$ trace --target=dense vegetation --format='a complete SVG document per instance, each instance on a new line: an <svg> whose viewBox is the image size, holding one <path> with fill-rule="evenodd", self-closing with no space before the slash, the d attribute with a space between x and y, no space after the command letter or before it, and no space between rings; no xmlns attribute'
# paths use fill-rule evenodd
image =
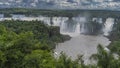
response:
<svg viewBox="0 0 120 68"><path fill-rule="evenodd" d="M59 27L52 26L48 26L46 23L46 25L42 23L44 22L40 21L29 21L31 22L26 21L22 21L16 20L18 21L1 21L0 24L4 25L7 29L14 32L18 34L22 32L26 32L30 31L33 32L34 36L34 38L37 38L35 39L42 41L40 42L45 44L43 47L43 49L48 49L46 48L53 49L55 47L56 43L61 42L65 42L63 41L68 40L71 38L68 36L62 35L58 32L60 32L59 29L60 31ZM50 44L49 45L49 46L46 45Z"/></svg>
<svg viewBox="0 0 120 68"><path fill-rule="evenodd" d="M0 9L0 14L5 14L6 17L10 17L12 13L13 14L25 14L27 16L31 15L34 16L39 16L40 15L53 17L51 16L62 16L65 17L63 16L68 17L72 17L82 15L80 16L84 15L84 16L88 15L86 16L99 17L105 18L110 17L119 17L120 16L120 12L119 11L107 10L54 10L40 9L33 9L19 8L8 8L4 9Z"/></svg>

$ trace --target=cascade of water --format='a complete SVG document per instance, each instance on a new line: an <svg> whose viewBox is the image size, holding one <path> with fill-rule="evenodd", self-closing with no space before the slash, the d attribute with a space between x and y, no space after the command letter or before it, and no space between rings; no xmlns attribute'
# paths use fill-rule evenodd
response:
<svg viewBox="0 0 120 68"><path fill-rule="evenodd" d="M109 34L110 31L111 33L114 23L114 19L112 18L108 18L105 23L104 26L105 26L103 30L105 36L108 36Z"/></svg>
<svg viewBox="0 0 120 68"><path fill-rule="evenodd" d="M63 23L60 31L60 33L66 35L70 35L71 37L75 37L80 35L80 24L78 24L80 23L76 24L75 31L73 32L68 32L66 28L65 30L66 26L65 28L66 25L64 24Z"/></svg>
<svg viewBox="0 0 120 68"><path fill-rule="evenodd" d="M80 34L80 24L78 22L75 30L75 33Z"/></svg>
<svg viewBox="0 0 120 68"><path fill-rule="evenodd" d="M62 21L58 20L61 18L58 17L53 17L53 21L52 19L53 23L53 26L60 26L60 22Z"/></svg>
<svg viewBox="0 0 120 68"><path fill-rule="evenodd" d="M86 31L85 26L86 21L87 23L86 17L80 17L79 21L80 23L80 33L84 33Z"/></svg>
<svg viewBox="0 0 120 68"><path fill-rule="evenodd" d="M61 29L60 30L61 34L70 35L71 37L75 37L79 35L80 35L80 23L79 22L74 19L76 18L71 19L73 20L68 20L67 18L67 21L62 22L60 27Z"/></svg>
<svg viewBox="0 0 120 68"><path fill-rule="evenodd" d="M75 17L71 19L73 20L68 21L70 20L66 17L67 18L55 17L53 19L54 26L60 26L60 33L63 34L72 36L72 37L80 35L80 33L86 33L84 34L89 33L89 29L90 25L86 25L90 23L89 22L88 23L86 17ZM113 30L112 29L114 23L114 19L112 18L108 18L105 23L102 22L102 19L103 18L96 18L92 19L99 23L101 24L101 23L105 24L104 25L103 29L103 33L105 36L109 35L109 32ZM98 26L100 25L95 25Z"/></svg>
<svg viewBox="0 0 120 68"><path fill-rule="evenodd" d="M92 21L95 21L99 23L103 23L102 20L102 18L93 18Z"/></svg>
<svg viewBox="0 0 120 68"><path fill-rule="evenodd" d="M62 34L66 32L65 29L66 29L66 25L65 22L62 21L60 27L60 33L62 33Z"/></svg>
<svg viewBox="0 0 120 68"><path fill-rule="evenodd" d="M80 27L80 33L84 33L85 31L85 24L83 22Z"/></svg>

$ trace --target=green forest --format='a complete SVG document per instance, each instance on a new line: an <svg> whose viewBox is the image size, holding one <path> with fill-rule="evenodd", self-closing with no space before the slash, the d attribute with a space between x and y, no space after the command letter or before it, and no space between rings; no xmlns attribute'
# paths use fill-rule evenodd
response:
<svg viewBox="0 0 120 68"><path fill-rule="evenodd" d="M85 65L83 59L82 61L82 56L84 55L77 56L79 57L75 60L74 61L72 60L63 53L61 53L61 55L58 59L54 58L53 51L57 43L66 41L70 39L70 37L66 35L61 35L59 32L59 27L51 26L46 25L48 24L43 24L43 22L41 21L18 21L20 20L15 21L11 20L12 21L1 21L0 24L0 68L120 68L120 57L115 58L115 57L111 54L116 53L119 55L120 55L120 31L119 33L120 27L120 23L115 29L116 33L113 32L113 35L111 32L111 36L117 36L117 38L115 38L115 42L113 38L111 39L113 40L109 47L109 50L110 48L111 52L106 52L101 45L98 45L98 53L91 56L90 58L92 61L92 59L97 61L97 64L93 65Z"/></svg>
<svg viewBox="0 0 120 68"><path fill-rule="evenodd" d="M4 14L6 18L7 17L11 17L11 14L23 14L27 16L39 16L39 15L51 17L56 16L60 17L58 16L67 17L73 17L81 15L87 15L87 14L92 17L101 17L105 18L109 16L110 17L119 17L120 13L119 11L109 10L85 10L81 9L83 10L78 9L74 10L66 10L68 9L64 10L60 10L54 9L55 10L45 9L36 9L30 8L32 9L28 8L30 9L26 8L2 8L4 9L0 9L0 14Z"/></svg>

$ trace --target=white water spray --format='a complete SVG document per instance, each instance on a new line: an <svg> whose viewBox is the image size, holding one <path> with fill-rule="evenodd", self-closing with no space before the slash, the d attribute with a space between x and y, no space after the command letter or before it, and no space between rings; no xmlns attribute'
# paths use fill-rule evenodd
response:
<svg viewBox="0 0 120 68"><path fill-rule="evenodd" d="M65 21L61 23L61 26L60 26L60 32L61 34L68 35L72 37L74 37L80 35L80 24L77 21L76 24L73 24L74 23L74 19L73 22L70 24L72 26L71 28L68 28L68 24L70 23L67 21L68 19ZM72 32L68 30L72 30ZM72 25L73 24L73 25ZM73 28L72 27L73 27ZM71 28L72 28L72 29Z"/></svg>
<svg viewBox="0 0 120 68"><path fill-rule="evenodd" d="M71 22L67 22L67 24L65 21L61 23L60 30L61 35L62 34L69 35L72 37L74 37L78 36L83 32L85 32L84 24L86 23L86 18L84 17L75 17L71 18L73 19L73 24L72 22L73 26L72 24L73 28L74 29L70 29L74 31L73 32L69 32L70 28L67 28L67 25ZM75 30L74 28L75 26ZM75 23L75 24L74 25L74 23ZM71 28L72 28L72 27L71 26Z"/></svg>
<svg viewBox="0 0 120 68"><path fill-rule="evenodd" d="M112 30L114 23L114 19L112 18L108 18L105 23L104 26L105 26L103 30L105 36L108 36L109 34Z"/></svg>

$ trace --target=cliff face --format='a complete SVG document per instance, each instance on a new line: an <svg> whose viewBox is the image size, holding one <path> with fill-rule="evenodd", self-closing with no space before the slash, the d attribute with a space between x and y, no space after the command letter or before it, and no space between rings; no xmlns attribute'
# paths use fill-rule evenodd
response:
<svg viewBox="0 0 120 68"><path fill-rule="evenodd" d="M0 0L0 8L12 8L16 7L23 8L35 8L46 9L44 8L49 9L119 9L120 8L119 4L120 6L120 1L118 0Z"/></svg>

